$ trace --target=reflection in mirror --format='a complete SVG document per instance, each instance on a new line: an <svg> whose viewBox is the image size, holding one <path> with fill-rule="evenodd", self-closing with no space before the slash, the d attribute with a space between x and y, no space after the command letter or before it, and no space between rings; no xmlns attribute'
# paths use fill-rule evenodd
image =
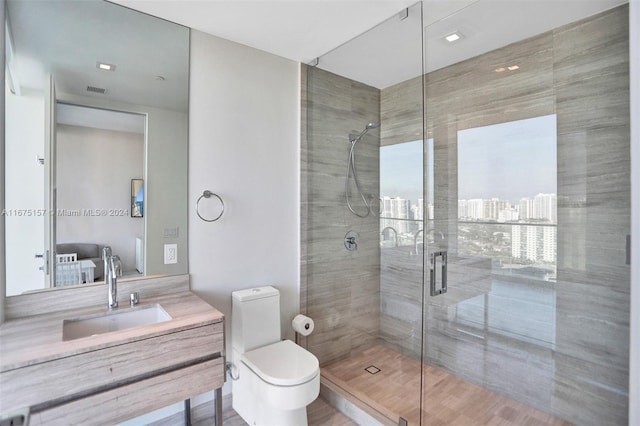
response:
<svg viewBox="0 0 640 426"><path fill-rule="evenodd" d="M121 260L123 277L138 276L135 266L135 240L144 236L144 222L133 218L126 193L129 188L132 176L142 176L144 172L145 115L135 114L63 104L57 104L56 146L56 216L55 237L57 254L77 252L79 247L84 247L77 259L96 258L94 280L103 280L103 265L99 257L103 246L109 246ZM59 269L56 261L55 287L61 282L57 273Z"/></svg>
<svg viewBox="0 0 640 426"><path fill-rule="evenodd" d="M6 150L6 198L4 216L6 228L6 296L57 286L56 272L69 269L68 265L58 268L58 255L76 255L76 262L82 262L80 284L104 280L99 252L106 245L121 258L124 276L183 274L187 272L186 249L180 250L177 264L164 265L163 245L169 243L186 248L187 204L186 194L187 162L189 29L104 1L37 1L7 0L6 96ZM44 102L50 88L53 102ZM50 126L52 138L45 138L45 130Z"/></svg>
<svg viewBox="0 0 640 426"><path fill-rule="evenodd" d="M143 179L131 179L131 217L144 217L144 190Z"/></svg>

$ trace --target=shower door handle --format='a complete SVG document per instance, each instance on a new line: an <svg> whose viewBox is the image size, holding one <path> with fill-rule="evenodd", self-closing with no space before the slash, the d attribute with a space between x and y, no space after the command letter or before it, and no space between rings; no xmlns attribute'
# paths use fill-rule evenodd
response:
<svg viewBox="0 0 640 426"><path fill-rule="evenodd" d="M447 292L447 251L439 251L431 254L430 281L430 295L435 296L440 295ZM441 259L441 285L439 289L436 289L437 273L437 262L439 256Z"/></svg>

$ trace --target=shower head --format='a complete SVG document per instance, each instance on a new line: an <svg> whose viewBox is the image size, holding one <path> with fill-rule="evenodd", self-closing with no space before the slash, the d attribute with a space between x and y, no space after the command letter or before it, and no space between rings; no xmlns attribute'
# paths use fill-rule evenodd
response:
<svg viewBox="0 0 640 426"><path fill-rule="evenodd" d="M381 123L377 122L370 122L368 123L367 123L363 131L358 134L353 133L349 135L349 139L352 144L354 144L358 142L370 129L374 129L379 127Z"/></svg>

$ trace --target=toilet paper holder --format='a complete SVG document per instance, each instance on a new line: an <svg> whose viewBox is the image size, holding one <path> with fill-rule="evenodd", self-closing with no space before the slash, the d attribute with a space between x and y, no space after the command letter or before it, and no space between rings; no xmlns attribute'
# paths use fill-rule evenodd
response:
<svg viewBox="0 0 640 426"><path fill-rule="evenodd" d="M313 332L314 328L314 323L312 319L302 314L298 314L293 318L292 323L292 327L295 333L295 341L297 345L299 342L299 337L307 337Z"/></svg>

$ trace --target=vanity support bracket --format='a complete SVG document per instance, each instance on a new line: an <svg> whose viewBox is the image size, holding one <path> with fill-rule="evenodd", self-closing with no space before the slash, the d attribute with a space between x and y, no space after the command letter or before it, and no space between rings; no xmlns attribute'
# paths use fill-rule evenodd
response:
<svg viewBox="0 0 640 426"><path fill-rule="evenodd" d="M187 398L184 402L184 422L185 426L191 426L191 400Z"/></svg>
<svg viewBox="0 0 640 426"><path fill-rule="evenodd" d="M215 425L218 426L222 426L222 387L215 389Z"/></svg>
<svg viewBox="0 0 640 426"><path fill-rule="evenodd" d="M222 426L222 388L218 388L214 391L215 393L215 426ZM184 422L185 426L191 426L191 399L184 400Z"/></svg>

